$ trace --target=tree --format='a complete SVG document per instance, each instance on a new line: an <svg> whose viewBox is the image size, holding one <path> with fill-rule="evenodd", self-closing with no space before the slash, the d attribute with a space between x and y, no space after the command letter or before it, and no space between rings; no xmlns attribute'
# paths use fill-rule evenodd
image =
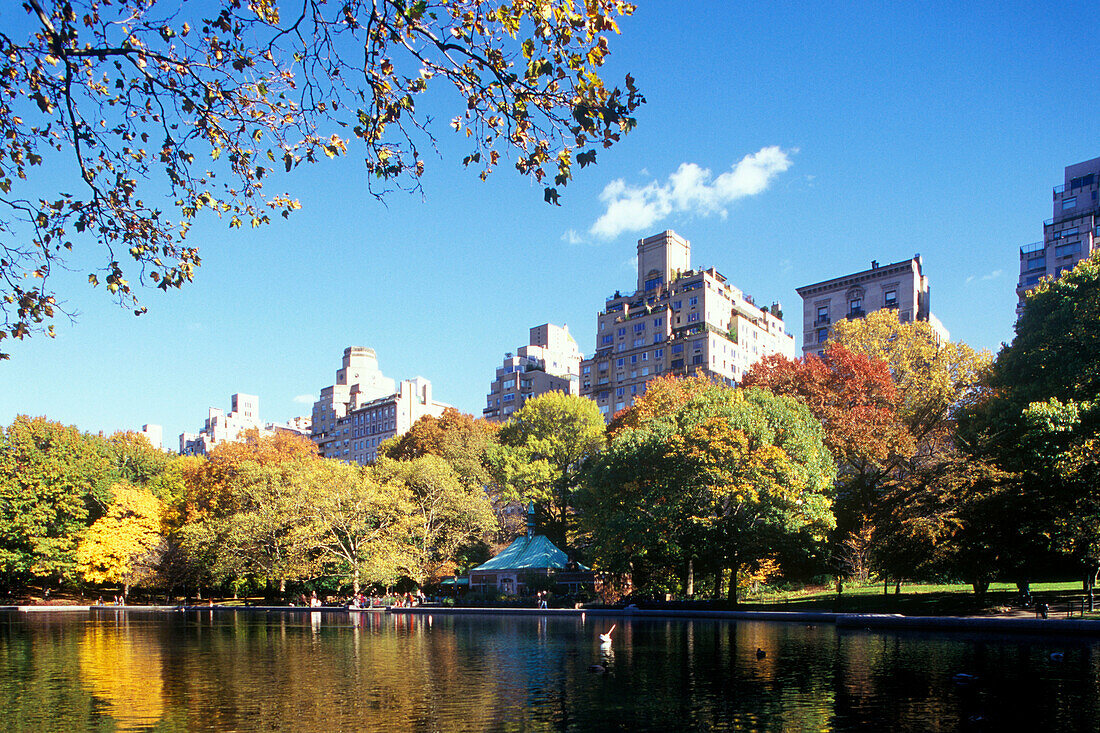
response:
<svg viewBox="0 0 1100 733"><path fill-rule="evenodd" d="M148 490L118 483L112 490L114 500L106 514L89 527L77 549L75 557L77 569L86 581L97 584L122 583L124 596L128 596L131 585L146 583L155 578L164 543L161 502Z"/></svg>
<svg viewBox="0 0 1100 733"><path fill-rule="evenodd" d="M976 352L963 342L942 341L927 321L900 322L894 309L880 309L861 319L843 320L835 324L828 343L842 346L850 351L883 361L887 364L901 398L899 413L914 439L919 443L948 432L952 421L959 411L981 399L982 378L993 360L987 351Z"/></svg>
<svg viewBox="0 0 1100 733"><path fill-rule="evenodd" d="M992 461L1001 469L1016 475L1010 491L1015 512L1009 520L1018 527L1010 547L1017 550L1025 538L1027 546L1060 552L1082 566L1090 599L1100 565L1100 505L1096 501L1096 446L1100 436L1100 413L1096 399L1100 386L1100 256L1094 254L1057 279L1045 279L1028 292L1013 342L1001 350L988 376L988 389L982 401L969 406L960 419L960 443L973 458Z"/></svg>
<svg viewBox="0 0 1100 733"><path fill-rule="evenodd" d="M442 458L431 454L407 461L381 460L376 468L379 480L402 485L409 490L414 511L412 522L412 552L411 577L420 584L439 579L454 572L456 558L461 548L478 540L486 533L493 530L496 520L487 495L480 486L472 486L461 481L453 468Z"/></svg>
<svg viewBox="0 0 1100 733"><path fill-rule="evenodd" d="M818 540L833 524L830 494L836 468L823 442L823 429L801 401L759 389L740 390L694 377L677 384L661 383L633 405L640 418L625 414L607 449L593 467L583 501L586 539L603 567L619 571L643 569L648 577L659 574L658 562L682 562L686 588L691 586L696 563L708 565L716 580L716 592L728 573L730 600L737 602L737 573L758 566L771 555ZM649 560L650 568L638 567Z"/></svg>
<svg viewBox="0 0 1100 733"><path fill-rule="evenodd" d="M101 264L87 276L136 313L144 312L121 260L131 257L141 278L164 290L185 286L200 263L199 251L184 238L202 210L227 218L230 227L265 225L275 212L285 217L300 206L289 194L264 191L278 172L359 146L375 196L393 186L415 190L424 168L423 145L435 149L434 115L417 106L429 89L449 88L461 103L450 123L470 147L462 164L478 168L483 179L499 162L502 150L514 153L516 170L541 182L553 175L543 197L554 204L573 170L595 162L596 148L610 146L635 125L634 110L644 101L628 75L623 89L606 87L599 75L618 16L631 14L633 6L620 0L588 0L579 8L570 0L483 2L479 0L437 0L409 3L398 0L304 1L280 8L276 0L220 0L198 7L133 0L28 0L22 29L12 22L0 36L0 126L4 153L0 176L4 336L19 338L45 330L61 306L48 278L82 237L102 247ZM73 185L53 193L36 184L35 167L76 170Z"/></svg>
<svg viewBox="0 0 1100 733"><path fill-rule="evenodd" d="M524 504L534 502L542 513L542 531L555 542L566 544L573 501L572 494L578 484L584 463L603 448L605 440L605 423L596 403L586 398L557 392L549 392L528 400L498 433L499 445L490 447L488 457L494 478L501 487L504 498Z"/></svg>
<svg viewBox="0 0 1100 733"><path fill-rule="evenodd" d="M314 462L300 485L303 501L308 510L314 549L333 566L337 574L350 580L353 593L358 594L362 582L391 584L411 566L410 537L414 529L414 510L409 489L401 483L379 479L373 470L328 460Z"/></svg>
<svg viewBox="0 0 1100 733"><path fill-rule="evenodd" d="M99 516L108 498L101 488L110 466L94 444L74 427L67 427L42 417L32 418L20 415L0 436L0 572L10 578L56 576L60 579L71 575L76 567L74 553L88 524Z"/></svg>
<svg viewBox="0 0 1100 733"><path fill-rule="evenodd" d="M834 549L840 564L856 567L860 575L865 575L866 550L871 547L875 535L872 517L884 492L888 490L892 471L913 454L913 439L899 414L901 399L885 362L863 354L857 354L838 344L830 344L823 355L791 360L778 354L765 357L748 372L742 382L743 387L759 386L778 394L795 396L802 400L824 427L826 444L838 463L836 514L838 536Z"/></svg>
<svg viewBox="0 0 1100 733"><path fill-rule="evenodd" d="M438 418L428 415L421 417L402 435L383 443L379 452L390 459L404 461L417 459L426 456L437 456L443 459L454 469L461 481L470 486L485 486L491 480L486 457L488 446L494 442L500 426L487 420L477 419L448 406Z"/></svg>

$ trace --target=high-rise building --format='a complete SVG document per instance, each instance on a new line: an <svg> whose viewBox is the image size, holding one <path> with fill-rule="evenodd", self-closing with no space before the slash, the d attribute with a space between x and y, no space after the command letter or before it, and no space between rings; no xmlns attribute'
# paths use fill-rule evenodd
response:
<svg viewBox="0 0 1100 733"><path fill-rule="evenodd" d="M1045 277L1058 277L1065 271L1071 269L1081 260L1086 258L1100 246L1097 238L1100 234L1100 202L1097 197L1100 184L1100 157L1064 168L1064 184L1054 188L1052 218L1044 222L1044 240L1020 247L1020 274L1017 289L1018 299L1017 316L1023 311L1025 293Z"/></svg>
<svg viewBox="0 0 1100 733"><path fill-rule="evenodd" d="M884 308L898 311L899 320L904 323L913 320L929 322L941 340L949 340L949 334L942 324L930 311L930 289L927 276L923 272L923 260L918 253L911 259L880 266L877 261L872 261L870 269L798 288L797 292L803 300L803 355L821 355L834 323L843 319L860 318L871 312Z"/></svg>
<svg viewBox="0 0 1100 733"><path fill-rule="evenodd" d="M163 438L163 426L155 424L147 424L142 426L141 434L145 436L149 443L157 450L162 450Z"/></svg>
<svg viewBox="0 0 1100 733"><path fill-rule="evenodd" d="M376 459L378 446L386 440L406 432L416 420L425 415L439 417L448 404L433 401L431 381L421 377L403 381L398 385L380 371L374 350L362 347L349 347L344 350L342 366L337 372L336 383L323 389L319 400L315 402L312 413L311 436L322 456L366 465Z"/></svg>
<svg viewBox="0 0 1100 733"><path fill-rule="evenodd" d="M569 394L579 394L580 363L583 357L575 340L566 327L547 323L530 329L529 344L518 349L516 353L506 353L502 366L496 369L495 379L491 384L483 417L492 421L503 422L527 400L535 396L553 391L560 391Z"/></svg>
<svg viewBox="0 0 1100 733"><path fill-rule="evenodd" d="M637 291L628 295L615 292L598 316L596 353L581 362L580 393L595 400L607 420L645 392L646 382L660 374L684 375L700 374L735 384L756 361L775 352L794 358L795 338L785 330L779 303L761 307L713 268L691 268L689 242L670 230L637 241L638 267Z"/></svg>
<svg viewBox="0 0 1100 733"><path fill-rule="evenodd" d="M238 440L245 431L252 429L263 432L264 426L259 417L258 400L257 396L239 393L231 395L231 407L228 413L220 408L210 407L204 427L198 434L183 433L179 437L179 452L183 455L205 455L216 445L223 442Z"/></svg>

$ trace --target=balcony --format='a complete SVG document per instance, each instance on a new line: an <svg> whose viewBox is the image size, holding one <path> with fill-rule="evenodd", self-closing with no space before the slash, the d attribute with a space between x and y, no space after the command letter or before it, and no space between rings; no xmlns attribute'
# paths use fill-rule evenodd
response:
<svg viewBox="0 0 1100 733"><path fill-rule="evenodd" d="M866 313L864 309L859 308L850 310L846 317L849 320L851 320L865 317Z"/></svg>
<svg viewBox="0 0 1100 733"><path fill-rule="evenodd" d="M830 316L819 316L814 322L814 327L823 326L827 326L831 324L831 320Z"/></svg>
<svg viewBox="0 0 1100 733"><path fill-rule="evenodd" d="M1020 247L1020 253L1021 259L1025 258L1026 256L1034 253L1043 251L1045 248L1045 241L1040 241L1029 244Z"/></svg>

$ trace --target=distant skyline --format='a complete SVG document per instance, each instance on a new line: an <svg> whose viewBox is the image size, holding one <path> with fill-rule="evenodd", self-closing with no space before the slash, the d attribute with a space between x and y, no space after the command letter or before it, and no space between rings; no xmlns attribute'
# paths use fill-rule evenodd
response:
<svg viewBox="0 0 1100 733"><path fill-rule="evenodd" d="M57 321L57 339L4 340L12 359L0 363L0 421L7 425L19 413L42 415L95 432L163 425L166 447L174 447L179 432L198 432L210 406L227 408L233 392L258 395L261 419L278 423L309 412L314 396L332 382L345 346L371 346L385 375L398 380L420 376L431 379L435 398L478 416L502 355L525 343L531 325L567 323L586 356L594 350L597 311L615 290L633 291L635 240L671 228L692 242L693 265L713 266L759 303L783 302L788 327L801 344L800 302L794 288L921 253L931 286L931 308L957 340L995 351L1012 337L1019 246L1042 239L1042 221L1050 216L1050 193L1067 165L1100 156L1095 75L1065 64L1075 42L1100 21L1096 3L1069 2L1052 9L1035 4L826 4L810 13L799 3L750 4L646 2L612 40L606 75L613 83L631 72L649 102L639 110L637 129L575 176L556 208L543 203L541 190L502 165L483 183L461 166L462 147L445 126L438 131L440 157L428 155L423 196L392 193L381 204L368 194L360 154L304 167L270 185L298 196L304 209L258 230L230 230L225 220L201 219L190 236L204 259L193 283L177 293L141 292L149 313L137 319L85 283L90 256L76 255L73 272L55 274L79 319Z"/></svg>

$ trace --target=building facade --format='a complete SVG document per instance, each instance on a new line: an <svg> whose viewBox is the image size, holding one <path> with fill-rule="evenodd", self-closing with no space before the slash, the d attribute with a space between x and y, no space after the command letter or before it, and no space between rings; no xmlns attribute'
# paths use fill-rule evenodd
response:
<svg viewBox="0 0 1100 733"><path fill-rule="evenodd" d="M1045 277L1057 277L1091 255L1098 247L1097 237L1100 233L1098 190L1100 186L1100 157L1064 168L1064 184L1054 188L1052 218L1044 222L1043 240L1020 248L1020 273L1017 289L1018 300L1017 317L1023 310L1025 293Z"/></svg>
<svg viewBox="0 0 1100 733"><path fill-rule="evenodd" d="M163 450L163 426L155 424L146 424L142 426L141 433L156 450Z"/></svg>
<svg viewBox="0 0 1100 733"><path fill-rule="evenodd" d="M596 351L592 357L581 362L580 393L596 401L606 419L632 405L650 379L663 374L686 375L699 374L735 384L756 361L774 352L794 358L795 338L785 330L780 304L761 307L713 268L691 269L689 242L670 230L638 241L638 275L636 291L628 296L615 292L598 316Z"/></svg>
<svg viewBox="0 0 1100 733"><path fill-rule="evenodd" d="M519 348L515 354L506 353L502 366L497 368L487 396L487 404L482 417L495 422L504 422L530 398L552 391L560 391L569 394L579 394L580 363L583 357L575 340L566 327L547 323L530 329L529 344Z"/></svg>
<svg viewBox="0 0 1100 733"><path fill-rule="evenodd" d="M245 431L252 430L263 432L264 426L259 417L258 396L238 393L231 395L231 406L228 412L220 408L210 407L203 429L196 434L184 433L179 436L179 454L184 455L205 455L218 443L238 440Z"/></svg>
<svg viewBox="0 0 1100 733"><path fill-rule="evenodd" d="M913 320L929 322L939 337L946 342L950 335L930 309L930 289L927 276L923 272L923 262L919 253L911 259L886 265L872 261L870 269L798 288L797 292L803 300L803 356L821 355L834 323L844 319L860 318L871 312L882 309L896 309L900 321L904 323Z"/></svg>
<svg viewBox="0 0 1100 733"><path fill-rule="evenodd" d="M311 436L321 456L366 465L377 459L378 447L386 440L406 432L416 420L425 415L439 417L448 405L433 400L431 382L422 377L402 381L399 385L383 375L378 367L376 354L371 348L349 347L344 350L342 366L337 372L336 383L323 389L320 398L313 406Z"/></svg>

